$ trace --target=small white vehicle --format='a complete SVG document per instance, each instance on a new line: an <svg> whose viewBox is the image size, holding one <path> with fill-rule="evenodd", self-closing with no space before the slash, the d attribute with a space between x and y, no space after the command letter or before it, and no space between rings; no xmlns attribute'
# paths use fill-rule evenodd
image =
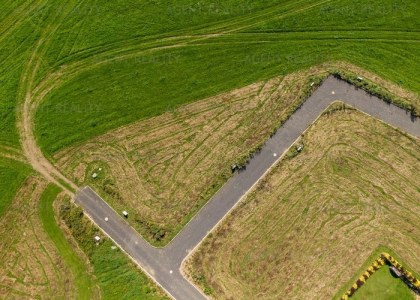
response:
<svg viewBox="0 0 420 300"><path fill-rule="evenodd" d="M128 212L124 210L122 213L125 218L129 217L128 216Z"/></svg>

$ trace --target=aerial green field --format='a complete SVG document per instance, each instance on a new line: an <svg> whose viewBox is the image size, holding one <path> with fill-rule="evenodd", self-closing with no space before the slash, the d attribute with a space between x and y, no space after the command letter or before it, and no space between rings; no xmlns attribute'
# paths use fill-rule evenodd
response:
<svg viewBox="0 0 420 300"><path fill-rule="evenodd" d="M387 87L389 92L420 108L420 100L408 94L397 86L348 63L321 64L301 71L263 81L226 93L191 103L158 116L139 121L59 151L51 157L58 168L79 186L91 186L117 211L129 210L132 217L127 220L143 237L156 246L163 246L168 243L225 182L232 174L229 166L243 162L249 157L249 153L256 149L269 138L270 134L297 108L311 90L310 83L318 80L319 82L334 70L345 70L350 74L357 74L374 80L373 86ZM99 175L95 178L91 178L94 173ZM264 124L258 121L264 118Z"/></svg>
<svg viewBox="0 0 420 300"><path fill-rule="evenodd" d="M253 0L202 1L186 0L153 1L120 0L103 3L92 0L59 1L55 0L0 0L0 227L2 266L0 276L0 298L125 298L160 299L165 297L157 287L106 239L96 248L92 247L90 233L97 232L86 219L68 218L73 207L60 199L62 221L57 217L59 190L49 184L61 173L77 185L90 184L115 208L131 207L137 209L136 228L150 241L158 245L166 244L226 180L230 175L230 163L240 161L265 138L270 130L288 116L296 102L288 96L296 90L283 90L276 99L266 96L277 87L284 87L281 80L310 68L321 68L324 76L327 66L338 65L379 77L377 83L391 86L389 91L419 104L420 52L420 7L416 0ZM112 163L112 158L91 156L92 144L101 141L93 146L106 155L107 148L117 148L127 164ZM270 115L265 128L256 128L257 122L271 107L280 110ZM97 167L103 167L105 176L96 182L89 179ZM166 131L158 126L168 119L177 126ZM142 125L156 126L160 134L152 135ZM126 186L120 185L127 169L135 179L126 180ZM80 228L80 233L59 224L57 220ZM204 285L216 293L223 293L210 281ZM309 76L294 87L302 92ZM68 182L59 180L60 185L69 190ZM249 97L234 94L245 89ZM244 128L238 135L231 134L239 127ZM408 257L408 262L417 267L417 262ZM121 133L120 140L113 139L116 132ZM163 180L171 187L163 191ZM127 188L127 194L120 195L122 187ZM226 154L223 159L216 158L220 153ZM47 166L44 155L52 162ZM248 101L245 109L240 101ZM219 136L209 134L220 130ZM270 105L259 105L265 101Z"/></svg>
<svg viewBox="0 0 420 300"><path fill-rule="evenodd" d="M231 1L224 3L177 1L170 5L165 2L140 4L135 1L98 5L92 2L58 4L49 2L34 8L30 19L15 28L23 31L31 29L38 34L34 38L40 41L37 47L29 47L27 55L32 60L22 67L19 88L15 92L20 102L29 94L34 105L34 130L37 142L47 157L54 161L57 153L83 143L112 130L173 111L181 105L258 82L330 61L344 61L360 66L417 94L420 90L416 79L419 75L418 38L416 13L419 9L414 1L381 1L342 1L327 1ZM6 36L19 46L29 44L22 36L10 34ZM179 230L187 220L180 217L166 231ZM168 227L152 219L150 227ZM115 207L122 207L121 201L111 198L110 202L116 202ZM204 197L197 209L209 198ZM14 140L14 135L8 135L7 139ZM194 213L186 208L187 213Z"/></svg>
<svg viewBox="0 0 420 300"><path fill-rule="evenodd" d="M129 209L131 217L127 220L145 238L156 246L162 246L168 243L192 217L226 181L232 174L229 166L236 163L244 163L252 150L257 148L269 138L270 133L296 109L310 90L310 83L317 78L320 80L328 74L326 65L257 83L231 92L195 102L166 113L107 133L56 153L53 158L58 168L79 186L90 185L113 207L118 211ZM257 121L265 119L264 125ZM91 178L94 173L99 175L95 178Z"/></svg>

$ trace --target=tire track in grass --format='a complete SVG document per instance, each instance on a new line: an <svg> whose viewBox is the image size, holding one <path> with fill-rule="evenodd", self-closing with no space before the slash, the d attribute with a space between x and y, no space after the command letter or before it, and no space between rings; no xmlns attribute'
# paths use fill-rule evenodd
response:
<svg viewBox="0 0 420 300"><path fill-rule="evenodd" d="M244 29L245 27L234 27L233 29L221 32L218 32L207 35L177 36L149 42L150 48L148 48L146 44L146 49L141 50L141 49L145 47L145 44L135 44L134 49L134 53L130 53L132 50L127 53L118 54L122 51L127 50L127 46L115 49L108 50L102 53L87 57L86 59L72 63L67 66L70 72L66 74L72 76L61 82L65 82L73 76L75 76L79 73L91 68L117 59L120 60L126 59L133 56L137 56L148 51L153 51L165 49L168 47L180 47L187 46L188 41L195 41L204 40ZM297 9L286 13L289 14L297 12L299 13L309 8L323 4L332 0L326 0L319 3L299 8L295 2L294 4ZM56 78L55 81L62 77L64 73L62 69L59 70L50 74L50 78ZM181 40L176 43L170 43L166 46L159 46L160 43L165 40L172 41L177 39ZM87 60L95 58L91 64L83 62ZM264 14L263 22L268 15ZM247 26L255 26L255 22ZM116 55L112 55L113 51L117 51ZM157 43L159 45L153 46L153 43ZM255 18L255 16L251 16L251 20ZM80 70L78 66L82 62ZM140 47L140 50L136 49L136 47ZM105 56L102 60L100 56ZM71 66L72 64L76 64L76 66ZM76 70L76 74L72 73ZM48 78L45 80L49 81Z"/></svg>
<svg viewBox="0 0 420 300"><path fill-rule="evenodd" d="M257 194L261 204L266 197L272 197L273 202L269 202L261 205L264 210L259 209L260 212L258 214L261 218L254 218L259 221L263 218L270 219L272 223L282 220L280 223L289 224L289 219L291 220L296 213L298 214L308 204L301 201L317 200L312 198L311 195L317 195L321 201L313 202L314 208L320 208L315 210L311 209L309 213L317 219L312 223L313 237L313 243L320 239L320 234L326 237L325 243L330 245L329 240L331 235L338 234L346 238L346 242L351 241L356 235L358 247L354 251L348 250L353 259L360 253L360 245L364 245L369 248L375 248L384 234L377 231L376 236L361 234L361 229L368 228L379 228L379 225L389 224L394 225L386 235L390 237L389 244L393 246L401 241L406 240L406 246L410 248L414 244L405 232L410 229L410 224L416 224L405 220L416 220L415 213L407 211L407 205L405 211L408 212L407 219L403 218L396 224L392 219L399 218L394 214L389 222L384 220L380 211L374 211L378 196L385 202L390 205L389 210L392 213L395 209L400 210L398 206L386 197L382 197L375 186L378 184L377 179L383 186L387 186L391 180L400 181L404 181L404 177L399 176L408 172L413 175L413 169L405 170L403 166L398 166L400 171L389 169L387 165L383 171L380 167L383 163L394 159L393 154L389 155L388 149L392 149L396 151L396 155L400 154L399 150L394 147L400 143L394 137L392 141L385 140L382 144L382 138L373 134L372 139L368 140L368 134L364 135L360 135L358 130L351 131L345 127L359 126L359 130L364 129L360 123L356 122L359 119L354 119L353 124L345 119L349 118L343 112L340 118L341 124L337 131L341 128L349 131L335 137L341 150L337 151L327 145L322 146L324 140L330 140L329 135L322 136L323 140L316 142L318 136L311 137L311 131L308 132L308 143L306 148L309 152L316 151L324 153L327 150L328 155L325 154L314 157L298 156L299 164L293 166L293 169L288 169L279 164L279 170L284 169L282 177L278 178L281 173L276 176L272 175L272 182L276 183L275 188L279 183L278 192L274 194L271 186L261 182L264 191L261 195L256 193L249 196L253 199ZM239 208L239 218L236 214L234 217L237 221L232 224L236 226L229 227L231 223L228 218L225 222L224 230L229 232L229 235L223 236L220 232L216 232L217 237L216 241L220 241L223 247L227 249L237 249L236 245L231 245L228 241L236 241L237 229L242 228L247 225L251 228L264 228L264 237L260 232L260 236L246 234L250 231L240 230L239 245L243 249L250 248L247 244L246 239L249 242L253 240L252 237L259 239L263 238L265 247L271 255L275 252L276 247L273 247L273 243L265 240L268 237L278 234L272 231L269 225L262 222L258 222L258 226L253 223L248 222L247 215L253 215L256 209L251 206L252 202L246 202L248 206L246 210ZM344 173L338 172L337 176L329 177L330 168L328 167L331 163L335 164L336 160L343 158L343 155L355 155L354 159L349 162L351 167L350 171L354 177L356 186L361 186L360 191L360 199L361 203L348 203L352 206L341 205L339 200L345 198L355 192L353 186L347 184L347 179ZM305 183L310 190L308 191L297 184L294 189L298 192L291 197L298 200L281 205L279 200L273 201L283 195L284 188L288 186L283 183L283 179L291 175L290 182L295 182L295 179L307 175L307 170L311 170L313 179ZM339 250L345 248L346 245L343 241L343 247L336 243L333 243L327 248L332 250L328 255L324 254L324 258L317 259L312 263L312 267L307 269L314 274L313 278L319 275L319 271L313 273L316 270L323 270L325 267L334 263L329 256L338 256L340 252L345 250ZM302 273L296 272L296 269L292 269L290 274L286 274L293 279L292 285L298 282L303 286L298 285L294 286L290 291L289 295L298 299L300 294L303 294L307 285L305 282L312 282L305 280L307 273L302 271ZM311 240L305 230L302 231L300 226L297 226L298 231L291 231L292 235L287 235L288 238L279 239L278 245L281 249L282 245L279 243L286 243L295 240L300 243L293 244L291 251L296 251L293 249L299 249L299 245L307 240ZM395 135L395 129L386 127L382 124L377 123L372 120L367 119L366 132L375 132L385 129L384 135L392 131ZM323 188L319 185L318 181L324 181L326 187L332 190L331 195L327 195L327 198L338 199L337 206L333 207L321 203L325 201L325 196L319 196ZM365 213L361 216L352 219L351 225L345 221L349 219L346 216L337 218L337 223L334 218L335 213L329 214L331 207L339 212L352 213L360 211L364 209ZM230 256L234 264L235 268L233 268L230 276L235 276L242 279L240 271L244 268L236 268L242 261L238 255L246 255L248 251L243 251L243 253L239 252ZM371 144L383 148L387 157L384 159L371 159L376 158L365 154L366 151L370 153L372 149ZM413 190L414 192L408 195L400 194L404 198L411 198L415 199L415 189L416 184L409 181L407 191ZM264 266L268 265L266 261L267 257L263 255L258 256L258 251L253 259L256 262L260 261ZM228 280L222 279L221 286L231 285L232 289L227 292L233 292L238 285L236 283L232 284ZM324 122L320 129L324 130L330 126L332 126L331 121L324 118L319 120ZM228 269L227 263L220 262L219 265L222 272L218 271L219 275L224 272L225 275ZM281 207L287 207L287 211L294 212L285 219L281 212ZM326 286L320 285L312 288L314 295L322 295L314 292L321 292ZM352 141L356 135L356 143L351 143L349 150L342 147L341 143ZM212 262L209 255L206 252L207 260L211 262L209 269L213 270L218 267L217 263ZM294 262L295 266L300 269L305 263L304 259L302 262L295 259ZM309 260L312 256L322 255L324 253L310 250ZM327 267L323 274L326 278L330 277L331 270ZM403 152L402 160L407 161L407 157L410 158L410 152ZM307 219L297 220L297 224L308 224ZM254 291L260 291L260 281L256 282ZM347 225L352 228L349 234L339 234L348 229ZM331 230L334 229L333 223L336 224L337 232L331 234ZM279 283L273 291L278 291L283 285ZM414 140L409 139L412 152L416 146L411 144ZM365 117L362 115L356 117L356 113L350 112L354 118ZM318 157L324 158L325 163L319 163ZM317 212L323 210L327 207L327 211L321 215ZM328 181L332 181L336 184L328 187ZM226 259L226 255L217 256L217 258L223 258L224 262ZM267 271L277 268L274 263ZM295 176L293 170L299 170L300 174ZM369 178L373 184L366 188L366 183L369 183ZM367 166L361 163L367 157ZM306 166L303 171L298 168L302 165ZM400 195L398 188L393 195ZM276 225L283 231L287 231L282 226ZM315 124L313 130L318 130L318 124ZM248 283L254 287L254 282L249 280ZM327 286L334 289L337 283L332 283L335 285ZM297 234L302 234L301 240L297 238ZM347 137L343 134L349 135L350 131L352 135ZM385 176L388 172L390 174L389 178ZM348 192L342 190L343 185ZM326 263L319 264L323 259ZM293 161L285 163L292 165ZM212 249L210 247L205 246L205 249ZM270 287L266 285L263 287L267 287L270 292ZM365 196L373 200L364 199ZM248 238L241 238L242 234ZM358 152L358 149L363 150L362 152ZM227 299L229 294L224 295ZM254 239L254 243L259 242ZM208 272L205 276L210 276ZM399 249L404 248L400 245ZM306 153L308 156L312 153ZM371 168L376 171L370 171ZM337 280L343 280L342 277ZM299 206L295 205L300 202ZM330 129L327 133L331 133ZM313 158L316 161L312 162ZM271 213L266 212L276 211ZM206 259L203 263L206 264ZM365 209L363 207L367 204ZM304 279L302 275L306 276ZM284 293L282 298L285 297ZM220 276L217 278L220 280ZM247 280L246 278L241 280ZM269 284L268 280L266 283ZM314 140L314 142L309 141ZM212 248L217 249L217 247Z"/></svg>
<svg viewBox="0 0 420 300"><path fill-rule="evenodd" d="M73 5L70 2L65 8L61 14L61 10L51 17L50 23L47 23L42 31L39 39L36 43L33 51L25 65L20 79L18 93L18 106L20 113L18 117L17 127L21 139L23 151L33 168L49 180L64 188L68 191L77 188L74 184L65 177L44 157L42 152L38 147L32 128L33 124L33 115L35 114L36 106L31 95L35 81L36 74L40 67L42 62L42 55L45 54L50 39L56 32L60 25L60 19L66 15Z"/></svg>

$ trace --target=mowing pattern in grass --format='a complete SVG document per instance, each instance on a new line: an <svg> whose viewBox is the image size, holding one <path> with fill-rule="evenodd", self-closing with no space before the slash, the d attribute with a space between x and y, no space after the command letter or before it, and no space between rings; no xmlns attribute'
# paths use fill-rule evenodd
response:
<svg viewBox="0 0 420 300"><path fill-rule="evenodd" d="M67 146L71 146L126 124L160 114L177 106L239 87L326 61L335 60L351 61L376 72L382 76L418 93L420 89L417 79L420 75L418 20L419 8L415 0L401 1L396 6L394 0L342 0L338 1L322 0L243 1L232 0L221 2L184 0L144 2L120 0L99 5L96 0L62 2L53 0L17 1L2 0L0 4L0 112L0 151L7 149L5 157L20 160L19 141L31 136L32 132L21 131L20 139L15 124L19 123L19 129L30 128L36 111L36 134L44 150L51 156ZM221 176L204 189L198 185L184 193L187 205L162 201L155 214L149 207L155 199L145 196L145 212L140 221L146 224L146 236L158 239L168 238L184 220L184 215L193 212L220 183ZM129 157L129 176L143 169L150 174L145 190L156 193L156 170L163 167L156 161L142 162ZM117 196L113 185L118 186L118 175L108 173L103 181L108 183L108 192ZM173 163L171 183L177 186L183 162ZM9 180L12 173L6 173L4 182L17 189L23 177L18 177L16 183ZM163 224L160 214L172 210L176 213L168 216L168 224ZM78 168L84 174L89 174L94 163L88 162L90 166ZM296 21L304 17L302 30L296 31ZM154 158L167 162L168 158L159 152ZM41 157L35 148L27 152ZM354 33L354 22L362 31ZM186 148L186 155L198 153ZM241 144L235 155L243 154ZM8 193L3 199L11 199L13 192ZM193 194L201 196L190 203ZM207 154L212 148L200 148ZM10 203L2 200L3 209ZM29 110L22 109L24 100ZM248 141L242 137L233 141ZM336 7L345 8L337 13ZM111 166L104 165L104 171Z"/></svg>
<svg viewBox="0 0 420 300"><path fill-rule="evenodd" d="M43 180L33 177L29 177L18 191L15 198L0 220L0 295L0 299L77 299L77 293L75 287L75 279L71 271L64 263L55 247L44 230L38 214L38 203L42 193L47 185Z"/></svg>
<svg viewBox="0 0 420 300"><path fill-rule="evenodd" d="M420 270L420 261L417 254L420 250L420 179L417 175L420 165L420 141L405 135L394 129L359 112L349 109L332 113L327 113L303 136L304 150L301 154L291 153L275 167L272 171L204 243L193 256L187 266L188 274L218 299L253 299L257 298L274 299L331 299L337 292L357 271L372 251L382 244L386 245L397 252L408 267L413 270Z"/></svg>
<svg viewBox="0 0 420 300"><path fill-rule="evenodd" d="M172 112L125 127L93 139L86 143L59 152L53 157L60 169L81 186L87 184L92 185L118 212L128 208L132 216L128 221L153 243L160 245L169 240L230 176L230 166L235 163L244 161L250 151L267 139L272 130L296 108L309 88L309 82L324 77L333 70L343 70L369 78L376 84L383 86L386 90L404 99L410 99L420 109L420 100L414 95L359 68L345 63L334 63L314 67L309 70L294 73L283 78L276 78L224 94L187 105ZM93 179L93 173L97 173L98 177Z"/></svg>
<svg viewBox="0 0 420 300"><path fill-rule="evenodd" d="M59 203L60 216L68 227L71 233L81 248L87 255L93 267L94 274L102 291L102 295L101 299L136 299L149 300L168 299L162 291L145 275L136 266L126 255L109 240L101 234L97 228L92 225L91 221L84 217L82 210L69 202L68 199L61 199ZM95 236L101 236L101 241L97 243L94 239Z"/></svg>
<svg viewBox="0 0 420 300"><path fill-rule="evenodd" d="M310 75L327 73L320 68L314 68L308 71L251 85L242 89L191 104L161 116L142 121L91 140L79 146L62 151L54 156L58 166L80 185L89 184L102 194L119 212L130 207L130 221L143 235L154 243L161 244L167 241L188 221L190 216L209 199L231 174L230 166L239 161L243 162L249 151L267 139L271 131L293 111L304 91L309 89ZM99 174L96 179L91 178L94 173Z"/></svg>
<svg viewBox="0 0 420 300"><path fill-rule="evenodd" d="M19 86L19 81L25 62L28 57L38 35L38 31L34 29L30 20L29 16L38 5L24 0L9 1L3 0L0 3L0 59L1 63L0 70L0 144L10 146L19 146L19 140L16 128L16 102Z"/></svg>

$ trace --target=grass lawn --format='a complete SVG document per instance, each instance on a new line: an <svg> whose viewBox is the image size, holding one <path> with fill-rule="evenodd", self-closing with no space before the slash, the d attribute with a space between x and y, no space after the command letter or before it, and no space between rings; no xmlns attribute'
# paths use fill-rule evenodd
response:
<svg viewBox="0 0 420 300"><path fill-rule="evenodd" d="M48 236L55 245L60 255L64 262L72 272L75 279L75 283L77 290L77 299L91 299L96 296L97 291L95 285L96 283L89 271L88 271L86 263L77 255L59 227L55 218L53 203L61 191L62 190L54 185L50 184L43 193L40 200L39 209L39 215L45 231L47 232Z"/></svg>
<svg viewBox="0 0 420 300"><path fill-rule="evenodd" d="M368 280L351 298L353 300L394 300L414 300L414 294L401 279L393 277L390 271L388 266L385 265L372 276Z"/></svg>
<svg viewBox="0 0 420 300"><path fill-rule="evenodd" d="M407 268L414 271L420 269L420 261L417 254L420 250L419 213L420 182L417 173L420 161L419 141L359 112L348 109L324 114L305 134L301 141L306 146L300 155L293 151L289 153L203 243L187 264L186 269L194 281L216 299L332 299L354 274L360 277L359 268L380 245L384 245L398 253Z"/></svg>

